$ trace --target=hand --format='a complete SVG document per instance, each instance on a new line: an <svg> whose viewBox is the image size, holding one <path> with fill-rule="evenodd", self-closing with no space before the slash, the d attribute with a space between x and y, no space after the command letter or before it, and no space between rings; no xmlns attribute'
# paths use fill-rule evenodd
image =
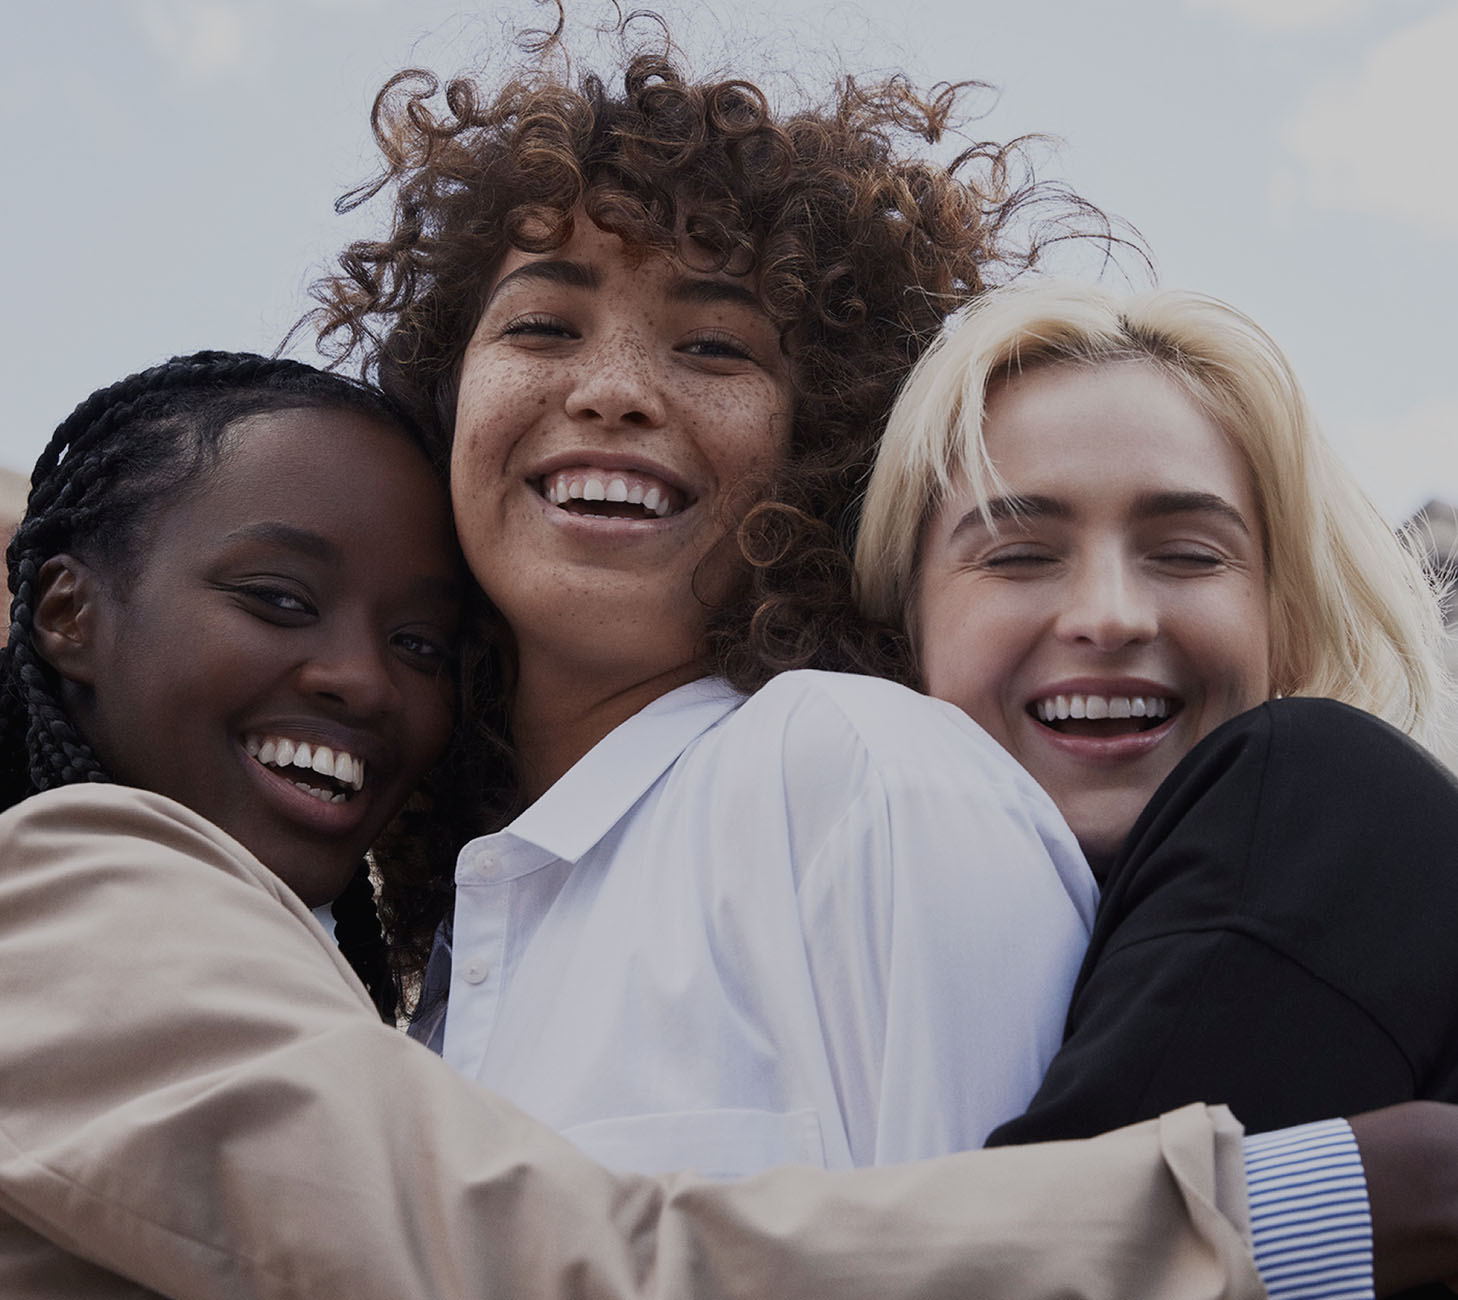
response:
<svg viewBox="0 0 1458 1300"><path fill-rule="evenodd" d="M1382 1297L1409 1287L1440 1280L1450 1289L1458 1292L1458 1106L1417 1100L1350 1118L1350 1123L1360 1151L1366 1175L1373 1232L1375 1294Z"/></svg>

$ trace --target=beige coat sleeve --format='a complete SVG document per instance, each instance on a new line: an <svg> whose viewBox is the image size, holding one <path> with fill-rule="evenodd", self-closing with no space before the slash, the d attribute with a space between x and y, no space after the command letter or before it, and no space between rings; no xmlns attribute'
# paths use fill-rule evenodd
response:
<svg viewBox="0 0 1458 1300"><path fill-rule="evenodd" d="M1248 1252L1239 1129L1226 1114L1197 1107L1092 1142L981 1152L910 1166L842 1174L782 1169L736 1184L609 1174L572 1146L375 1019L362 990L297 899L232 840L170 800L121 788L88 786L41 794L0 819L0 1291L9 1297L164 1295L209 1300L455 1297L780 1297L904 1300L914 1297L1251 1297L1263 1295Z"/></svg>

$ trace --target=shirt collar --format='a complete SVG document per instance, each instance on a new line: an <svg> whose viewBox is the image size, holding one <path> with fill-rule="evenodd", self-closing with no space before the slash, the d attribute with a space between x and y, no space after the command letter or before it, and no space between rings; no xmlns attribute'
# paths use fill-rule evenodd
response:
<svg viewBox="0 0 1458 1300"><path fill-rule="evenodd" d="M602 839L698 736L713 727L742 703L744 697L720 678L709 677L681 686L654 701L609 733L501 834L540 847L557 859L573 863Z"/></svg>

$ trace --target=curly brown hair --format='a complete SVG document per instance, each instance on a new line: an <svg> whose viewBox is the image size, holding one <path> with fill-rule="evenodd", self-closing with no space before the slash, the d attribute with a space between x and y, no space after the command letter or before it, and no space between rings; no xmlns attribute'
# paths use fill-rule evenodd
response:
<svg viewBox="0 0 1458 1300"><path fill-rule="evenodd" d="M624 56L620 92L591 72L570 85L560 62L541 57L491 92L466 77L442 83L415 68L393 76L375 100L371 123L385 163L381 175L339 201L348 210L386 192L394 201L389 237L352 243L340 257L338 272L313 286L321 350L351 358L423 427L434 431L441 461L448 459L461 363L495 270L509 249L543 253L565 244L581 214L635 248L676 254L691 240L696 260L751 277L788 355L795 404L788 457L736 533L748 576L727 602L706 611L708 665L747 691L787 668L806 666L908 676L899 635L858 615L851 597L850 554L858 502L887 413L902 380L951 312L1033 262L1049 237L1110 230L1100 213L1062 188L1036 182L1026 141L970 143L950 161L937 161L936 149L955 132L970 82L920 91L901 75L868 84L844 76L825 102L776 114L763 90L747 80L694 81L671 46ZM483 660L467 678L467 707L502 736L511 663L509 631L489 626ZM488 821L511 815L514 786L508 779L488 801ZM1045 217L1036 225L1023 220L1031 206Z"/></svg>

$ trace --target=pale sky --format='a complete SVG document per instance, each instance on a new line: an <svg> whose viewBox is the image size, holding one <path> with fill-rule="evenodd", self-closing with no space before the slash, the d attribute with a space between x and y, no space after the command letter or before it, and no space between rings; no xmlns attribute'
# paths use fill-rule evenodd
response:
<svg viewBox="0 0 1458 1300"><path fill-rule="evenodd" d="M1042 169L1139 229L1152 247L1163 283L1214 293L1253 314L1291 354L1327 433L1394 522L1433 496L1458 503L1458 370L1452 314L1458 288L1458 0L881 0L742 0L658 4L698 67L768 77L792 68L805 86L820 87L840 64L853 73L904 68L921 81L976 78L999 88L968 132L981 139L1044 132L1062 141ZM366 113L375 90L394 69L415 63L454 73L501 49L503 32L541 18L532 0L483 5L407 0L6 0L0 110L12 170L0 201L11 308L4 316L5 414L0 421L0 464L26 471L56 423L94 388L174 353L205 347L272 349L305 305L304 286L345 242L374 228L370 216L337 217L332 200L373 169ZM569 14L602 12L598 4L568 0Z"/></svg>

